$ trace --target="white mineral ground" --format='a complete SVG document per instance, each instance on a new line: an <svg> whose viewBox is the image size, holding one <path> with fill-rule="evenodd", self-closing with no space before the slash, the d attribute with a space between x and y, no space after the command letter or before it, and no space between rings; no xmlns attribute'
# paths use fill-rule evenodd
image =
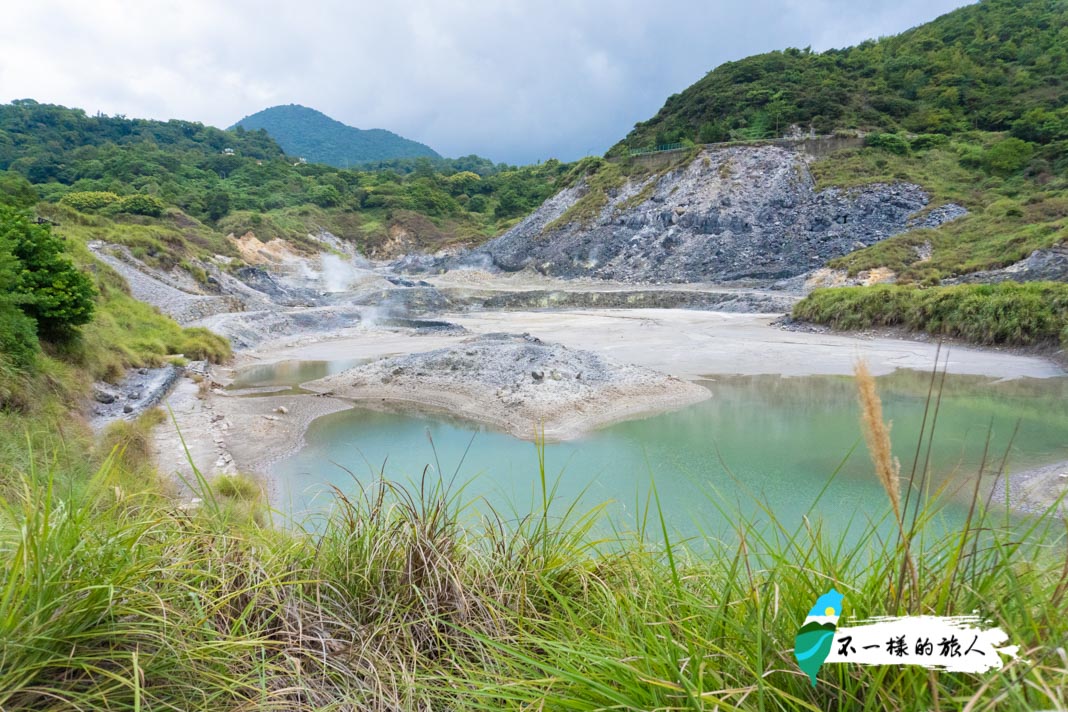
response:
<svg viewBox="0 0 1068 712"><path fill-rule="evenodd" d="M718 374L849 375L858 359L864 359L877 376L900 368L930 370L935 362L936 344L904 339L786 331L770 325L775 315L737 314L683 310L604 310L473 312L434 316L466 328L469 333L419 333L358 327L332 333L287 337L239 354L232 369L218 371L216 378L222 383L244 366L284 361L377 359L413 354L455 346L475 335L494 333L527 334L550 343L586 350L615 362L640 367L645 379L640 387L608 390L593 399L586 415L577 413L565 398L546 410L517 413L503 401L501 384L476 377L461 384L454 376L447 382L422 379L422 387L404 378L381 383L385 371L365 368L363 380L338 375L308 387L333 394L242 397L217 389L205 395L187 381L167 401L182 432L199 438L189 449L193 460L204 474L238 471L267 474L270 464L302 447L305 430L315 418L375 399L377 408L385 404L445 411L530 438L532 417L546 417L545 428L555 438L571 438L611 422L686 405L702 398L688 381ZM1013 352L952 346L948 353L947 372L1003 378L1052 378L1066 373L1049 359ZM1011 476L1015 507L1032 510L1054 500L1068 485L1068 463ZM162 470L190 475L189 465L172 423L160 429L157 452ZM658 383L672 386L658 391L645 368L669 375ZM517 374L530 380L530 369L517 367Z"/></svg>

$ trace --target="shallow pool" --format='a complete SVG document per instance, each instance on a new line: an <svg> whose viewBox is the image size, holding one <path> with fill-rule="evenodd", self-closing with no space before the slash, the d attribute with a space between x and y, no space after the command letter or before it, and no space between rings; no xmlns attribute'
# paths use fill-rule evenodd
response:
<svg viewBox="0 0 1068 712"><path fill-rule="evenodd" d="M682 410L618 424L575 441L545 446L547 485L555 490L551 507L558 514L578 501L580 509L606 504L606 525L626 529L659 524L650 497L654 483L669 527L675 535L722 534L741 511L756 519L767 519L767 510L792 529L806 515L819 515L833 532L887 513L887 499L876 480L861 437L854 382L846 377L717 376L700 382L712 390L713 398ZM473 515L493 509L507 519L540 510L542 498L538 454L534 444L463 421L406 413L381 412L359 408L324 417L312 424L304 449L273 467L278 506L298 517L328 506L330 485L349 492L382 476L403 483L444 482ZM931 454L932 487L957 493L958 501L945 507L949 521L963 516L963 490L969 491L990 435L988 457L995 471L1019 423L1009 454L1009 469L1023 469L1068 459L1068 378L1000 380L952 374L945 379ZM912 371L900 371L878 379L886 417L893 421L892 437L905 479L912 467L931 375Z"/></svg>

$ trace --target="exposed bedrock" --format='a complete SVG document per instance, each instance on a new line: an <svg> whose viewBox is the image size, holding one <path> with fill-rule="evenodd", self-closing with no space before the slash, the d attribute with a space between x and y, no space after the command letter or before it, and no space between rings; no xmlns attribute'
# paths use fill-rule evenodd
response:
<svg viewBox="0 0 1068 712"><path fill-rule="evenodd" d="M916 227L934 227L965 213L955 205L920 214L930 198L919 186L905 183L867 185L859 188L816 190L804 155L778 147L739 147L705 150L689 165L627 183L614 192L592 220L571 219L568 210L584 196L587 189L581 184L557 194L510 231L470 253L455 258L410 260L399 266L410 269L493 265L507 271L530 269L560 277L589 276L631 282L723 282L735 280L778 280L806 273L837 257Z"/></svg>

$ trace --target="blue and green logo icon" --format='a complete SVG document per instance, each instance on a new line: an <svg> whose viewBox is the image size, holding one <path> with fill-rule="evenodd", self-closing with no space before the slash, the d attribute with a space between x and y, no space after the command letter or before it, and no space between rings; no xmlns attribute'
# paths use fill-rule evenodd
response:
<svg viewBox="0 0 1068 712"><path fill-rule="evenodd" d="M816 677L818 670L831 652L838 621L841 615L844 596L832 588L826 593L820 596L808 614L803 625L795 637L794 653L800 667L810 678L812 686L816 686Z"/></svg>

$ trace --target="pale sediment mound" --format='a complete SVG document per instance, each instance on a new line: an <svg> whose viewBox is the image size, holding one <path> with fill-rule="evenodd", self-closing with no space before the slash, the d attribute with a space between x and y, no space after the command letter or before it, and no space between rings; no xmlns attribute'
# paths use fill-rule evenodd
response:
<svg viewBox="0 0 1068 712"><path fill-rule="evenodd" d="M231 234L227 236L237 248L245 262L251 265L265 265L282 264L298 260L300 256L289 242L280 238L274 238L265 243L260 240L253 232L249 231L239 238Z"/></svg>
<svg viewBox="0 0 1068 712"><path fill-rule="evenodd" d="M694 403L710 397L708 389L643 367L623 364L590 351L576 350L530 337L499 333L479 336L442 349L381 360L303 385L310 390L347 399L393 404L407 404L451 414L497 427L523 439L532 439L544 429L544 436L551 440L568 439L609 423Z"/></svg>

